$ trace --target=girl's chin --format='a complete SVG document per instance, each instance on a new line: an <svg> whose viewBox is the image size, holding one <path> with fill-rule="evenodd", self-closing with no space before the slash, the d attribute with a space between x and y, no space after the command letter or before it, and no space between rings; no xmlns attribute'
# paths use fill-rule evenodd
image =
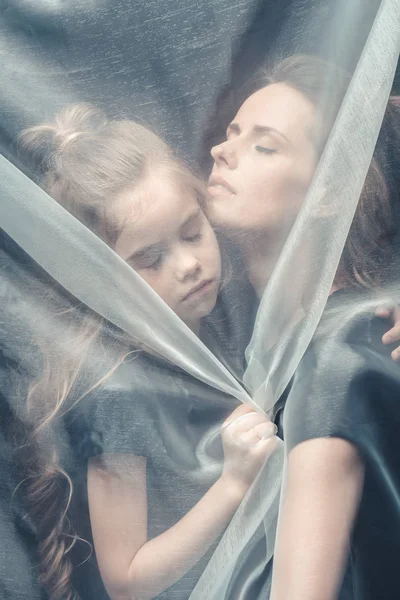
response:
<svg viewBox="0 0 400 600"><path fill-rule="evenodd" d="M198 329L201 320L209 315L212 311L216 305L218 292L217 291L212 294L206 295L208 296L199 301L196 306L193 306L193 310L183 318L181 317L184 322L193 330Z"/></svg>

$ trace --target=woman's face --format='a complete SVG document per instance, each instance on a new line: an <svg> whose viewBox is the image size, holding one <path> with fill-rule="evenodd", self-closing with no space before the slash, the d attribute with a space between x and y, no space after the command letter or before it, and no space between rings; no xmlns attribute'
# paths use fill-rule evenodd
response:
<svg viewBox="0 0 400 600"><path fill-rule="evenodd" d="M115 247L115 251L132 266L166 303L188 326L197 331L201 318L207 315L214 307L217 297L221 274L221 261L219 247L213 229L200 207L195 192L174 181L162 171L155 171L139 185L125 191L115 202L115 208L122 230Z"/></svg>
<svg viewBox="0 0 400 600"><path fill-rule="evenodd" d="M215 224L234 231L265 231L271 234L287 233L297 216L312 179L317 164L316 139L319 123L312 103L303 95L285 84L277 83L268 86L256 92L245 101L227 130L226 141L211 150L214 163L208 186L211 197L210 215Z"/></svg>

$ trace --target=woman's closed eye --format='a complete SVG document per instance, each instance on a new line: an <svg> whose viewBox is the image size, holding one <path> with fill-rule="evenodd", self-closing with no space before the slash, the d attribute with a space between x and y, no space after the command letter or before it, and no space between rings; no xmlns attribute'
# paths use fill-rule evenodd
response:
<svg viewBox="0 0 400 600"><path fill-rule="evenodd" d="M273 154L277 152L277 149L264 146L256 145L255 148L257 152L265 154Z"/></svg>

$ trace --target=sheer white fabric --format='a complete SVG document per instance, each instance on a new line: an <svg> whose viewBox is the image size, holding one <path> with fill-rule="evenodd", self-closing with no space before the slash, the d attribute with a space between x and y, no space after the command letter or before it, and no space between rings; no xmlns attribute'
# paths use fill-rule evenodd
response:
<svg viewBox="0 0 400 600"><path fill-rule="evenodd" d="M246 352L247 366L242 385L140 277L102 241L46 194L3 156L0 160L1 197L0 208L0 223L5 232L67 291L98 314L128 334L136 341L206 384L244 403L249 403L269 415L274 415L274 406L288 385L313 336L328 298L343 248L371 160L392 85L400 48L400 5L398 0L382 0L364 46L354 48L351 34L364 17L365 3L339 1L329 29L323 31L327 47L336 46L343 53L358 54L359 60L306 199L261 300L251 341ZM284 446L282 442L273 457L268 461L237 511L191 595L191 600L221 600L227 596L239 556L262 522L266 536L265 565L273 555L284 464ZM21 89L17 90L4 79L3 84L10 90L9 101L15 109L29 112L29 103ZM62 106L70 101L69 93L52 88L53 106ZM318 24L322 8L315 8L314 21L302 23L304 39ZM287 23L285 35L289 35L298 14L294 5L293 13ZM44 95L43 89L37 86L38 97Z"/></svg>
<svg viewBox="0 0 400 600"><path fill-rule="evenodd" d="M315 331L329 295L342 251L371 159L390 92L400 47L399 25L400 19L400 8L397 2L383 2L378 13L314 178L306 200L291 232L261 301L251 342L246 352L248 366L244 378L256 403L267 412L271 410L287 386ZM249 540L259 523L260 517L264 519L268 542L267 559L272 557L275 531L272 526L276 504L271 504L270 495L280 477L281 461L275 465L268 463L272 473L260 474L259 488L254 490L232 521L230 527L191 598L223 598L238 552L244 540ZM370 91L369 98L364 98L367 87Z"/></svg>

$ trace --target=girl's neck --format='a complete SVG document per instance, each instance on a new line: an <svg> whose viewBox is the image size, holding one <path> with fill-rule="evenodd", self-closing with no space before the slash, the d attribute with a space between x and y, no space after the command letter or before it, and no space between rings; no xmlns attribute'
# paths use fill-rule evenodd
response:
<svg viewBox="0 0 400 600"><path fill-rule="evenodd" d="M186 322L186 324L197 337L199 337L201 324L201 320L197 320L194 322Z"/></svg>

